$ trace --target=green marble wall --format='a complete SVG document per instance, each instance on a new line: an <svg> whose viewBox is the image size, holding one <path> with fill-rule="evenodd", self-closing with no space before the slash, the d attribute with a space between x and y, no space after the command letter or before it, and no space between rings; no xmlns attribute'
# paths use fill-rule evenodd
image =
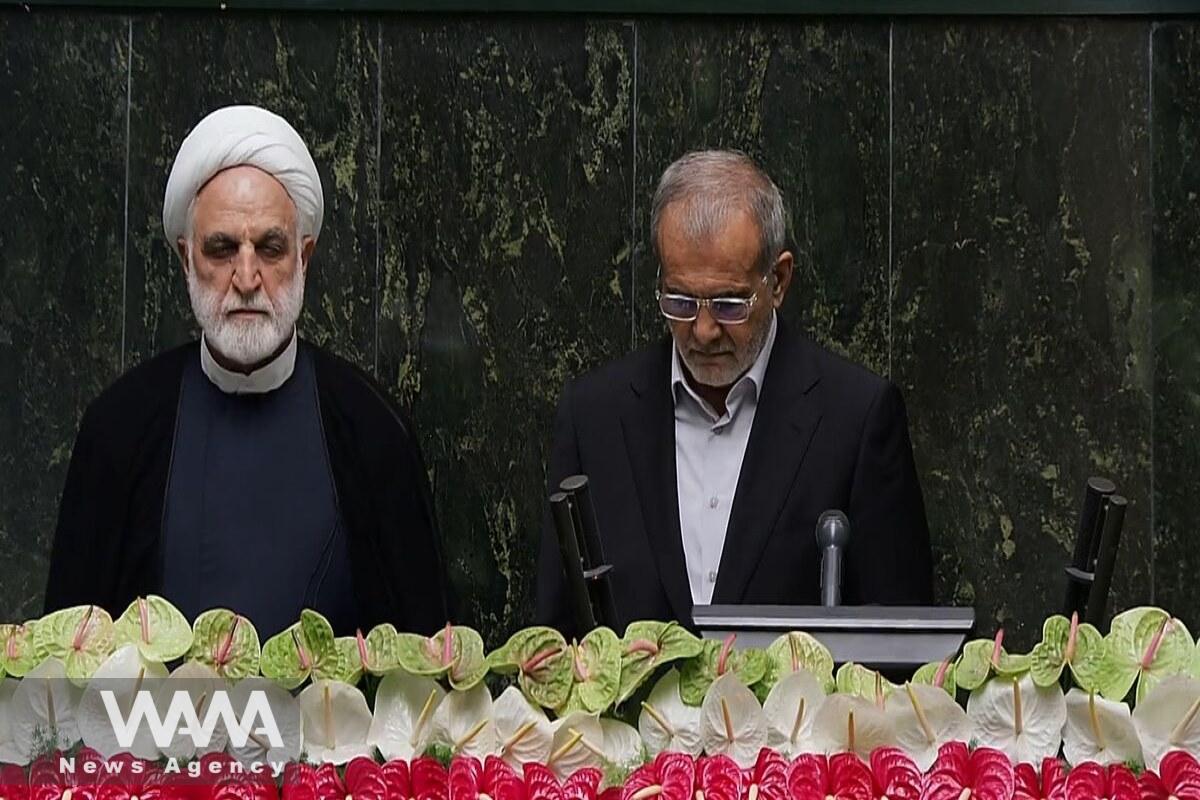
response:
<svg viewBox="0 0 1200 800"><path fill-rule="evenodd" d="M149 13L2 9L0 19L0 399L0 619L36 614L56 507L76 424L87 402L125 368L194 334L183 282L158 220L169 159L191 125L210 108L236 101L260 103L288 116L310 143L327 191L327 222L310 278L303 333L368 368L412 413L422 437L463 617L495 640L529 619L550 417L563 379L662 334L651 300L655 268L648 240L648 203L659 171L687 148L737 146L762 161L788 197L799 269L784 315L826 344L893 378L905 392L934 535L941 600L976 604L985 630L1001 622L1021 644L1032 641L1044 613L1057 607L1082 484L1090 473L1112 476L1131 502L1114 596L1118 606L1160 601L1200 628L1200 601L1187 592L1200 516L1189 503L1200 462L1200 337L1193 321L1200 291L1200 22L1123 19L885 19L358 15Z"/></svg>

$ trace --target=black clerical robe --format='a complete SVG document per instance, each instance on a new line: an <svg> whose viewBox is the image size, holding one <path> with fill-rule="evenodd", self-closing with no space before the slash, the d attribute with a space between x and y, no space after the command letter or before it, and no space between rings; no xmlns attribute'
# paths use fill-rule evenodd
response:
<svg viewBox="0 0 1200 800"><path fill-rule="evenodd" d="M79 604L96 604L119 614L138 596L163 591L165 513L185 370L199 363L199 344L194 342L161 355L125 374L89 406L81 423L62 496L45 600L46 611ZM312 365L329 469L333 477L338 516L344 524L359 626L364 630L387 621L404 631L429 633L445 623L452 612L424 463L411 425L364 372L332 354L301 340L299 357Z"/></svg>

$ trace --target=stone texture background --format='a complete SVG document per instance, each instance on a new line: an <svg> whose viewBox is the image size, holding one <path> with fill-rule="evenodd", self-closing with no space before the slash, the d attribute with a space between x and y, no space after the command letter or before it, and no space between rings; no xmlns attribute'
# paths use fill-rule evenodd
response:
<svg viewBox="0 0 1200 800"><path fill-rule="evenodd" d="M1200 566L1200 508L1192 509L1200 449L1200 21L1123 18L848 19L207 13L5 9L0 10L0 620L38 614L55 512L76 427L85 405L125 368L194 335L184 284L159 227L161 197L174 149L202 114L227 102L257 102L288 116L310 143L327 190L327 222L309 285L302 333L367 367L412 413L422 437L463 617L495 642L529 619L551 414L563 379L662 334L652 299L656 269L647 238L649 198L660 170L688 148L739 146L774 175L788 199L800 271L784 314L819 340L893 378L905 392L933 531L941 601L974 604L985 632L1002 623L1020 644L1036 640L1044 614L1057 609L1083 483L1091 473L1111 476L1131 502L1114 595L1118 608L1154 601L1200 628L1200 598L1187 590Z"/></svg>

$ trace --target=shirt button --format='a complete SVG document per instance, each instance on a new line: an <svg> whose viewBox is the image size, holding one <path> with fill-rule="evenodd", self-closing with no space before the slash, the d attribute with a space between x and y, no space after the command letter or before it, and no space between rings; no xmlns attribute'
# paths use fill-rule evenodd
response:
<svg viewBox="0 0 1200 800"><path fill-rule="evenodd" d="M715 509L717 506L719 501L717 496L712 496L709 501L709 507Z"/></svg>
<svg viewBox="0 0 1200 800"><path fill-rule="evenodd" d="M710 583L715 583L717 579L717 573L714 569L713 571L709 571L708 575L708 579Z"/></svg>

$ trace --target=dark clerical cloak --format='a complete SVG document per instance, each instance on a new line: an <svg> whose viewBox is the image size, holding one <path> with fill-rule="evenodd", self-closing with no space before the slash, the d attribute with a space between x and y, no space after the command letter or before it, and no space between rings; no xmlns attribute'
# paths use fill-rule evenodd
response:
<svg viewBox="0 0 1200 800"><path fill-rule="evenodd" d="M188 614L231 597L263 610L264 639L286 622L287 608L318 607L330 613L340 635L388 621L403 631L430 633L446 622L450 613L442 556L422 457L410 424L366 374L344 360L303 341L299 343L295 372L281 388L260 397L222 397L201 373L198 342L172 350L126 373L87 408L74 448L60 508L45 602L47 611L79 604L97 604L118 615L139 595L179 592ZM246 481L249 467L283 469L285 479L297 482L295 509L284 510L279 503L251 512L256 484ZM235 507L203 497L202 486L238 494L243 511L273 517L288 516L300 543L288 547L282 527L258 531L259 540L233 551L234 538L253 536L265 517L238 517ZM248 407L235 401L274 403L274 423L260 432L261 447L239 452L235 434L246 431ZM286 425L295 426L286 453L307 458L306 469L277 463ZM203 535L211 537L203 562L192 538L200 534L197 515L214 515ZM204 602L205 583L216 573L234 575L211 590L212 602ZM229 472L229 481L201 472L213 469ZM235 608L256 623L251 608ZM211 433L215 452L202 446ZM257 577L258 590L271 598L252 596ZM194 494L183 489L200 480Z"/></svg>

